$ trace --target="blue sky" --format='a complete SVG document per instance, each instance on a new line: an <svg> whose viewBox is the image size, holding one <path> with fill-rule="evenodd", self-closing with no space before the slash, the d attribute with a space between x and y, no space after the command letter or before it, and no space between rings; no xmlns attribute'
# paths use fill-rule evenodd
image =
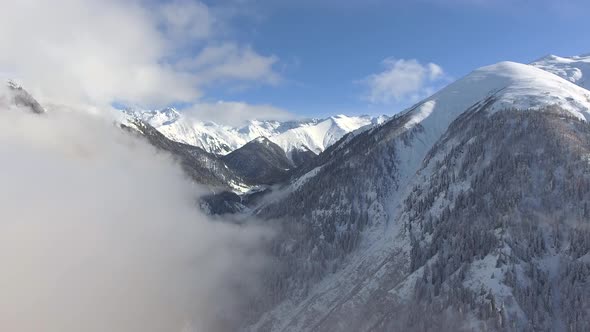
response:
<svg viewBox="0 0 590 332"><path fill-rule="evenodd" d="M352 114L365 113L394 113L415 102L413 98L401 98L384 102L372 102L367 100L368 87L361 81L368 76L383 71L382 61L387 58L404 59L415 59L423 64L433 62L444 70L445 76L433 85L439 87L466 74L475 68L504 60L528 62L547 54L570 55L590 52L590 36L587 22L582 13L590 13L590 1L522 1L517 4L501 1L317 1L305 1L270 1L247 4L256 15L237 18L230 33L243 42L252 45L260 54L275 55L279 60L276 66L282 79L278 85L255 85L245 89L209 89L206 98L244 101L256 104L262 103L269 104L300 114L312 116L340 113Z"/></svg>
<svg viewBox="0 0 590 332"><path fill-rule="evenodd" d="M236 125L250 119L286 119L296 117L318 117L335 114L395 114L475 68L505 60L527 63L547 54L567 56L590 52L587 15L590 11L590 0L339 0L30 0L7 2L0 13L0 45L5 45L0 55L0 77L17 79L44 104L58 103L100 109L126 106L151 109L173 105L182 107L184 113L198 119Z"/></svg>

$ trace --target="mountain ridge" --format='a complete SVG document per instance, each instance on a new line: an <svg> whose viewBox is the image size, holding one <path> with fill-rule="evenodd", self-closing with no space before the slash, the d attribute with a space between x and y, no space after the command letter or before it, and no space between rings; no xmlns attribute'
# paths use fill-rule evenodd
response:
<svg viewBox="0 0 590 332"><path fill-rule="evenodd" d="M372 117L367 115L353 116L339 115L322 119L310 119L283 121L269 120L251 120L241 127L234 127L217 124L213 122L205 122L193 121L172 108L162 110L146 111L129 109L122 111L127 117L138 118L149 123L169 138L176 141L200 147L209 152L222 155L228 154L256 138L262 136L266 137L283 148L290 160L293 160L292 155L295 150L300 153L310 150L317 154L349 132L366 126L378 124L386 120L387 116Z"/></svg>

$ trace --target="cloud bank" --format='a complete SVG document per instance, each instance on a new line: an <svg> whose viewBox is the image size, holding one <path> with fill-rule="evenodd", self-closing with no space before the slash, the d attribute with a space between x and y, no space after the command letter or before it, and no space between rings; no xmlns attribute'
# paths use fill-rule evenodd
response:
<svg viewBox="0 0 590 332"><path fill-rule="evenodd" d="M104 106L114 102L152 107L158 107L177 102L193 102L198 100L207 86L222 82L275 84L280 78L273 65L279 60L274 55L261 55L249 46L228 39L225 35L227 16L199 1L179 0L160 2L136 0L23 0L3 3L0 19L3 27L0 31L0 43L3 47L0 57L0 73L18 79L44 103L80 104Z"/></svg>
<svg viewBox="0 0 590 332"><path fill-rule="evenodd" d="M242 226L210 220L197 209L195 200L201 192L187 180L169 155L163 154L103 119L77 112L54 112L39 116L0 106L0 151L3 167L0 177L0 258L2 269L0 276L0 330L26 332L112 331L117 332L182 331L229 331L244 317L249 297L256 290L258 274L265 265L260 245L269 234L256 226Z"/></svg>
<svg viewBox="0 0 590 332"><path fill-rule="evenodd" d="M414 102L424 98L433 93L444 77L444 71L440 66L434 63L421 64L417 59L400 59L388 58L382 61L382 64L385 69L381 72L366 77L362 82L366 85L368 89L366 97L369 102L376 104L387 104L397 102Z"/></svg>

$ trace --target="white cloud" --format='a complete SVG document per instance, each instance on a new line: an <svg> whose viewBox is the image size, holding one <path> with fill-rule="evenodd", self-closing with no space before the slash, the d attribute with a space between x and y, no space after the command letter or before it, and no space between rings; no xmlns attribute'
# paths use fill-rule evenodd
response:
<svg viewBox="0 0 590 332"><path fill-rule="evenodd" d="M162 4L160 8L160 13L163 26L166 28L168 35L182 39L187 37L192 38L204 39L210 36L213 26L216 22L216 18L211 13L206 5L198 1L180 0L175 1Z"/></svg>
<svg viewBox="0 0 590 332"><path fill-rule="evenodd" d="M201 53L194 58L188 59L179 64L180 68L191 71L195 71L199 73L199 80L205 82L212 82L228 80L255 81L263 82L274 84L279 81L279 76L273 69L273 65L279 60L274 56L264 57L259 55L249 47L241 47L234 43L225 43L217 46L209 46L203 49Z"/></svg>
<svg viewBox="0 0 590 332"><path fill-rule="evenodd" d="M189 118L199 121L212 121L221 124L232 126L242 126L249 120L257 119L260 120L291 120L296 118L295 115L283 109L268 105L254 105L242 102L228 102L220 101L216 103L200 103L195 105L190 109L183 112Z"/></svg>
<svg viewBox="0 0 590 332"><path fill-rule="evenodd" d="M67 332L231 331L247 311L245 303L256 289L265 260L259 247L267 232L249 223L243 226L211 220L197 209L196 199L201 190L190 183L170 157L104 120L77 112L64 113L56 111L40 116L0 108L0 153L3 157L3 170L0 174L0 258L1 265L0 282L0 331L26 331Z"/></svg>
<svg viewBox="0 0 590 332"><path fill-rule="evenodd" d="M231 41L220 41L214 32L223 22L204 4L198 1L178 0L162 4L138 0L23 0L19 1L5 1L0 12L1 27L0 32L0 72L12 73L43 102L80 103L95 105L106 105L114 101L147 106L160 106L174 102L195 102L202 94L203 86L212 82L235 80L246 82L259 81L271 84L279 79L273 67L277 60L274 56L262 56L248 46L243 46ZM201 61L213 48L217 48L218 59L189 69L178 64ZM232 45L220 48L209 44Z"/></svg>
<svg viewBox="0 0 590 332"><path fill-rule="evenodd" d="M438 65L433 63L423 64L414 59L401 59L387 58L381 64L386 68L382 72L368 76L363 81L368 87L368 92L366 98L372 103L379 103L386 104L394 102L416 101L432 93L436 88L436 84L440 82L444 77L444 70Z"/></svg>

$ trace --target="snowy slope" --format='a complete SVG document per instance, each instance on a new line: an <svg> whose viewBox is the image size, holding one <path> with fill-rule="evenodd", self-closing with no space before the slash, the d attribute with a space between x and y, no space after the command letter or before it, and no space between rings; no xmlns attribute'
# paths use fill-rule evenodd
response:
<svg viewBox="0 0 590 332"><path fill-rule="evenodd" d="M320 153L336 142L346 134L353 131L366 126L383 123L388 118L383 116L374 118L366 116L351 117L344 115L336 115L320 121L304 124L298 127L286 131L278 135L269 138L284 149L289 156L293 150L302 150L306 147L310 150L316 153Z"/></svg>
<svg viewBox="0 0 590 332"><path fill-rule="evenodd" d="M147 122L154 127L168 138L175 141L199 147L209 152L217 154L226 154L234 150L248 142L249 135L245 135L241 133L235 128L220 125L210 122L195 122L183 116L173 108L169 108L162 110L145 111L143 110L125 110L124 113L129 116L139 118Z"/></svg>
<svg viewBox="0 0 590 332"><path fill-rule="evenodd" d="M587 89L590 89L590 54L585 55L568 57L562 57L551 55L542 58L530 64L531 65L555 74L567 80Z"/></svg>
<svg viewBox="0 0 590 332"><path fill-rule="evenodd" d="M338 140L347 133L368 125L382 122L388 117L382 116L373 118L368 116L347 116L341 115L324 119L317 119L294 121L265 121L255 120L249 121L247 125L240 128L221 125L211 122L192 121L172 108L161 110L151 111L129 110L124 111L128 116L137 117L151 124L167 137L175 141L200 147L212 153L225 155L258 137L266 137L280 146L291 156L293 149L302 151L311 150L318 153Z"/></svg>
<svg viewBox="0 0 590 332"><path fill-rule="evenodd" d="M510 330L520 330L532 321L546 324L531 314L531 305L543 301L533 287L540 280L522 273L522 287L515 291L509 269L535 269L536 263L529 257L511 257L513 264L498 268L498 257L509 254L510 246L538 245L526 232L496 237L493 222L485 223L494 210L456 209L461 204L498 202L496 213L506 211L514 221L519 216L511 204L521 204L523 211L539 209L528 200L519 203L519 197L557 197L570 194L557 186L555 194L542 190L555 183L548 177L533 176L533 171L562 172L569 152L560 151L559 162L549 167L543 160L554 160L555 139L564 139L557 146L564 147L573 142L589 142L590 132L579 133L585 125L569 120L558 113L546 113L550 105L582 121L590 120L590 92L566 80L533 66L508 61L478 69L382 125L363 132L328 149L300 172L302 176L288 187L275 192L256 210L259 217L288 220L304 229L302 238L289 234L280 241L288 243L277 253L289 268L283 277L290 282L271 290L287 297L265 313L252 329L263 328L275 331L318 331L407 330L404 321L417 325L416 330L435 330L438 326L445 330L458 330L462 328L496 330L495 325L460 326L465 322L482 320L486 324L502 324L504 318L515 323ZM458 304L462 319L441 320L445 313L428 311ZM545 203L546 212L579 211L579 203L570 210L557 203L550 207ZM506 161L515 142L521 143L514 152L528 159ZM442 223L440 228L427 229L428 216ZM486 179L498 185L485 187L474 179ZM523 195L516 195L512 190L526 190L532 188ZM416 288L425 279L426 290ZM571 136L561 134L565 130L572 130ZM468 236L476 235L475 246ZM540 316L550 314L539 308ZM587 145L578 145L583 154ZM443 241L453 235L453 242ZM474 246L477 254L467 250ZM420 302L422 298L430 298L429 302ZM503 311L497 311L494 300ZM462 217L462 211L472 213Z"/></svg>
<svg viewBox="0 0 590 332"><path fill-rule="evenodd" d="M502 62L497 64L480 68L445 88L436 94L430 97L408 112L412 119L405 125L409 128L419 123L431 137L431 141L436 141L446 129L450 123L471 106L489 97L493 97L492 111L514 108L521 109L537 108L552 105L560 106L577 118L588 120L590 116L590 92L548 72L532 66L513 62Z"/></svg>

